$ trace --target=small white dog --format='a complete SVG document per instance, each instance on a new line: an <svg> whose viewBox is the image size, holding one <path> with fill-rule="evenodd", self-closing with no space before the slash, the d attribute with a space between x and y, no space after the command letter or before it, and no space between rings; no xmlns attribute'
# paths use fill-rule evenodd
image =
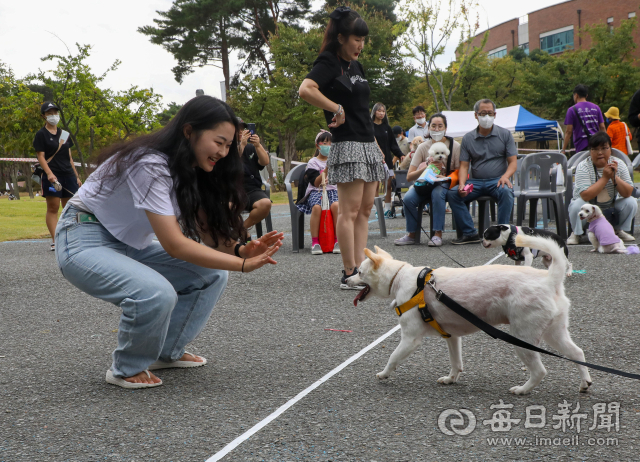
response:
<svg viewBox="0 0 640 462"><path fill-rule="evenodd" d="M493 265L467 268L451 268L443 267L433 270L432 276L435 286L468 310L492 325L508 324L512 335L539 347L542 340L568 358L585 362L584 352L572 341L568 331L570 302L563 291L567 259L559 246L552 239L522 235L517 235L516 246L540 249L552 256L552 261L548 271L522 266ZM399 306L411 300L417 287L417 278L422 269L394 259L376 246L376 254L365 248L367 259L362 263L358 274L348 279L349 286L364 284L365 288L355 297L354 303L364 300L370 292L384 299L392 299L391 307ZM457 381L463 369L461 349L461 337L479 330L437 300L435 292L427 286L424 292L424 299L432 316L451 337L446 339L451 363L450 375L439 378L438 383L451 384ZM390 357L385 369L377 374L378 379L385 379L422 343L423 337L440 335L431 325L423 321L417 308L407 310L400 318L401 342ZM547 375L539 353L516 347L516 353L528 369L530 376L525 385L512 387L510 391L515 394L527 394ZM592 382L588 369L578 365L581 379L579 391L586 392Z"/></svg>
<svg viewBox="0 0 640 462"><path fill-rule="evenodd" d="M446 145L442 142L433 143L428 152L429 155L427 160L427 164L436 166L440 170L440 174L444 174L444 170L446 166L446 162L450 152Z"/></svg>
<svg viewBox="0 0 640 462"><path fill-rule="evenodd" d="M601 253L614 253L623 254L627 252L626 248L623 242L615 233L615 231L604 215L598 205L586 204L580 208L579 216L582 220L586 219L589 223L588 239L594 247L594 251Z"/></svg>

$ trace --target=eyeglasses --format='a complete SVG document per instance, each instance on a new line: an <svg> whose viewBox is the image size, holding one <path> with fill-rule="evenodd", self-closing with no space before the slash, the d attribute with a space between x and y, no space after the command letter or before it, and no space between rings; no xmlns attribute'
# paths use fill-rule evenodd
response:
<svg viewBox="0 0 640 462"><path fill-rule="evenodd" d="M482 113L477 113L477 115L482 117L483 116L490 116L492 117L496 115L496 113L494 112L480 112Z"/></svg>
<svg viewBox="0 0 640 462"><path fill-rule="evenodd" d="M591 151L598 153L601 152L606 152L611 149L610 146L605 146L607 147L601 147L591 148Z"/></svg>

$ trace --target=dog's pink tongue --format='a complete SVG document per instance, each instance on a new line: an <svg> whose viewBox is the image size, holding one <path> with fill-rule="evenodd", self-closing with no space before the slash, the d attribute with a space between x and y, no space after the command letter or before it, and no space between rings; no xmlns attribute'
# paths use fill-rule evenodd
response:
<svg viewBox="0 0 640 462"><path fill-rule="evenodd" d="M366 285L356 296L353 302L355 307L356 306L357 308L358 301L362 300L364 297L368 289L368 288Z"/></svg>

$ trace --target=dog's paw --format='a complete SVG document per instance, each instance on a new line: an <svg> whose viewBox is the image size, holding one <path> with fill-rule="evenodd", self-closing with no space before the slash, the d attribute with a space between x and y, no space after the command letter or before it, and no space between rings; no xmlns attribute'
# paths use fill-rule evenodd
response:
<svg viewBox="0 0 640 462"><path fill-rule="evenodd" d="M384 371L383 371L376 374L376 378L379 380L384 380L388 378L389 377L389 373L385 374Z"/></svg>
<svg viewBox="0 0 640 462"><path fill-rule="evenodd" d="M456 378L452 376L443 376L437 380L437 383L446 384L452 384L456 382Z"/></svg>
<svg viewBox="0 0 640 462"><path fill-rule="evenodd" d="M529 393L529 389L528 391L524 386L515 386L511 388L510 387L510 392L517 395L524 395Z"/></svg>
<svg viewBox="0 0 640 462"><path fill-rule="evenodd" d="M592 384L592 382L590 381L586 381L581 383L579 390L580 393L586 393L589 389L589 388Z"/></svg>

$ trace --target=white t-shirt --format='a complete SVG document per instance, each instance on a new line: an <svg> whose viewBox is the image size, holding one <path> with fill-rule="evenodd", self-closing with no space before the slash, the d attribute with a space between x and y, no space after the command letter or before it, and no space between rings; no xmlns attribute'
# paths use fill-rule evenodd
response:
<svg viewBox="0 0 640 462"><path fill-rule="evenodd" d="M166 155L157 151L155 153L145 155L119 179L105 184L98 195L100 177L111 168L111 159L102 164L85 182L73 199L79 199L83 204L70 204L95 215L102 224L115 238L128 245L137 249L142 249L148 246L152 241L154 233L145 211L166 216L179 216L179 209L174 192Z"/></svg>

